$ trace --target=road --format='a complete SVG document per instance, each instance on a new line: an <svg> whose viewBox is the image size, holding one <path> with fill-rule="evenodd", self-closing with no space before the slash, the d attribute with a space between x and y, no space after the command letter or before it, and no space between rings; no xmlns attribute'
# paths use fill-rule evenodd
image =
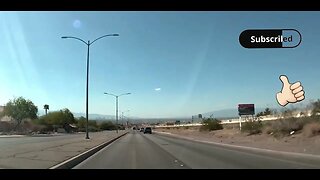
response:
<svg viewBox="0 0 320 180"><path fill-rule="evenodd" d="M176 169L181 168L186 168L183 164L179 162L176 158L169 153L164 150L152 141L149 140L147 136L153 136L149 134L143 135L138 132L134 131L119 140L113 143L110 147L106 148L99 152L95 155L89 158L82 163L75 167L76 169L81 168L90 168L99 169L103 168L120 169L154 169L158 168L163 169L168 168L172 168Z"/></svg>
<svg viewBox="0 0 320 180"><path fill-rule="evenodd" d="M320 168L320 160L304 158L305 157L294 157L291 155L278 155L254 152L251 152L234 148L228 148L217 145L198 142L160 135L158 134L144 134L133 131L120 139L114 142L86 160L74 167L76 169L147 169L153 169L190 168L195 169L199 168L214 169L226 168L235 169L241 168L248 169L255 169L282 168L280 169L295 168L299 169L302 168Z"/></svg>

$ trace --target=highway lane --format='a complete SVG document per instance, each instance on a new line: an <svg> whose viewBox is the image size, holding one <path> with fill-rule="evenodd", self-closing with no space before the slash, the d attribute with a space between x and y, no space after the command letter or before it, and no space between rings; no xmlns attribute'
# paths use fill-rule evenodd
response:
<svg viewBox="0 0 320 180"><path fill-rule="evenodd" d="M301 157L293 157L290 155L281 155L255 152L237 149L238 148L228 148L217 145L198 142L161 135L155 134L144 134L137 132L132 132L129 134L103 149L74 168L107 168L105 169L114 168L134 169L141 168L158 168L162 169L181 168L179 165L183 165L183 168L202 168L217 169L224 168L239 169L237 168L251 169L262 168L260 169L278 168L282 169L293 168L315 168L320 169L320 161L315 159L312 160Z"/></svg>
<svg viewBox="0 0 320 180"><path fill-rule="evenodd" d="M146 138L146 136L141 133L134 131L111 144L75 167L73 169L181 169L188 168L176 158L161 148L156 144Z"/></svg>

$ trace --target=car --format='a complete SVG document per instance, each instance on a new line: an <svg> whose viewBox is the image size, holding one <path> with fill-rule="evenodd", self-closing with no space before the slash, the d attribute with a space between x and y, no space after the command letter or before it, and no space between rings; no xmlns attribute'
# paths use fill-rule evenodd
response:
<svg viewBox="0 0 320 180"><path fill-rule="evenodd" d="M136 130L136 127L133 127L133 130Z"/></svg>
<svg viewBox="0 0 320 180"><path fill-rule="evenodd" d="M142 128L141 127L140 132L144 132L144 128Z"/></svg>
<svg viewBox="0 0 320 180"><path fill-rule="evenodd" d="M151 127L146 127L144 130L144 134L148 133L151 134L152 134L152 130Z"/></svg>

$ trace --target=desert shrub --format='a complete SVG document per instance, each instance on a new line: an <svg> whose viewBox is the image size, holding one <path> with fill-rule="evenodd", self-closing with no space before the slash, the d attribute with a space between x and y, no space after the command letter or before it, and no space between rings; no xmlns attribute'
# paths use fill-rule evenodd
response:
<svg viewBox="0 0 320 180"><path fill-rule="evenodd" d="M223 127L221 123L222 122L216 119L208 118L209 119L205 119L203 120L203 124L200 128L200 131L210 131L219 130L223 129Z"/></svg>
<svg viewBox="0 0 320 180"><path fill-rule="evenodd" d="M96 132L100 131L100 129L94 126L90 126L90 124L88 127L88 131L91 132Z"/></svg>
<svg viewBox="0 0 320 180"><path fill-rule="evenodd" d="M40 132L45 130L46 128L46 126L44 125L36 124L35 122L31 121L25 121L21 126L23 130L23 131L28 132Z"/></svg>
<svg viewBox="0 0 320 180"><path fill-rule="evenodd" d="M258 134L262 132L263 125L262 125L261 121L247 121L249 122L244 122L242 127L241 130L242 132L246 132L250 134L248 135Z"/></svg>
<svg viewBox="0 0 320 180"><path fill-rule="evenodd" d="M297 118L292 117L290 118L289 118L278 120L273 121L267 124L266 125L265 132L269 134L273 132L274 136L280 137L283 136L288 135L293 131L298 132L302 130L305 125L317 121L313 118L309 117L305 117Z"/></svg>
<svg viewBox="0 0 320 180"><path fill-rule="evenodd" d="M307 124L304 126L302 131L303 131L304 136L309 137L315 136L320 134L320 123L314 122Z"/></svg>
<svg viewBox="0 0 320 180"><path fill-rule="evenodd" d="M116 125L114 124L110 121L106 122L104 122L100 124L100 129L105 130L116 130Z"/></svg>
<svg viewBox="0 0 320 180"><path fill-rule="evenodd" d="M272 131L274 134L274 135L278 137L278 136L289 135L290 132L294 130L298 130L299 128L300 127L296 124L294 123L297 122L293 119L287 119L285 120L278 120L274 122L271 126ZM302 127L301 128L302 130Z"/></svg>
<svg viewBox="0 0 320 180"><path fill-rule="evenodd" d="M40 131L40 133L45 134L49 132L53 132L54 130L54 129L53 125L45 125L44 128L43 127Z"/></svg>

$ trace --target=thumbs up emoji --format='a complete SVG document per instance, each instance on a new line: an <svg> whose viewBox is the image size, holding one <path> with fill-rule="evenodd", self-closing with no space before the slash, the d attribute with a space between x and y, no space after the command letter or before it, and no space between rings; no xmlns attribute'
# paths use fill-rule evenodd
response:
<svg viewBox="0 0 320 180"><path fill-rule="evenodd" d="M287 76L283 75L282 75L278 78L281 80L282 84L282 88L281 92L278 92L276 96L276 98L278 102L281 106L285 106L289 103L295 103L304 100L304 93L303 88L300 82L295 82L294 84L290 84L289 80L288 80Z"/></svg>

